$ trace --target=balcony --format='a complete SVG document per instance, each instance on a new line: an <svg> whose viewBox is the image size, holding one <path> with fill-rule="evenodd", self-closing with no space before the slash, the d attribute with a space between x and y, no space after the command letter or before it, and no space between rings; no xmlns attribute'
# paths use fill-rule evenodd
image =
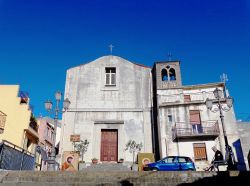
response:
<svg viewBox="0 0 250 186"><path fill-rule="evenodd" d="M30 141L33 141L31 142L37 144L39 140L39 136L37 131L36 131L30 126L26 129L24 129L26 136Z"/></svg>
<svg viewBox="0 0 250 186"><path fill-rule="evenodd" d="M219 136L219 130L218 121L204 121L200 124L195 125L188 123L183 122L179 122L175 123L175 125L172 129L172 137L173 141L181 140L196 139L207 138L212 139L210 138L214 139Z"/></svg>
<svg viewBox="0 0 250 186"><path fill-rule="evenodd" d="M26 133L26 136L35 143L37 143L39 138L38 131L38 126L37 121L33 114L32 114L30 118L30 122L29 123L28 128L24 129Z"/></svg>

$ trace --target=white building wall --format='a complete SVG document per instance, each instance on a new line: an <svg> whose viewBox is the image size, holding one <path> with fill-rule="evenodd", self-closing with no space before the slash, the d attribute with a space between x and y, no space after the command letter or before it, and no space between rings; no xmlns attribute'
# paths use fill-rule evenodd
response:
<svg viewBox="0 0 250 186"><path fill-rule="evenodd" d="M134 64L119 57L113 56L104 56L90 63L69 69L67 73L65 89L65 98L69 98L71 102L70 108L67 112L63 114L63 123L60 152L74 150L70 138L70 134L80 134L82 140L87 139L90 141L89 148L83 160L88 161L95 157L100 159L101 129L118 129L118 159L123 158L127 161L132 161L132 154L124 151L125 145L131 138L138 143L143 142L143 152L152 152L151 116L152 101L151 78L151 69ZM116 86L105 86L105 67L116 67Z"/></svg>
<svg viewBox="0 0 250 186"><path fill-rule="evenodd" d="M207 152L207 161L202 163L203 162L196 162L198 168L202 169L210 163L214 155L214 153L211 148L215 146L225 154L225 146L223 132L219 112L214 113L207 109L205 102L207 98L214 99L213 90L218 87L223 90L221 86L215 84L214 86L206 88L206 85L203 85L203 88L199 86L195 87L195 86L185 88L161 90L157 90L159 113L159 129L160 151L160 156L164 157L168 155L186 155L194 160L193 143L205 143ZM204 137L196 138L184 139L178 142L174 142L172 137L173 133L172 129L175 125L176 122L183 122L183 124L190 125L189 120L189 110L199 110L202 123L209 121L218 121L219 128L220 130L220 134L218 138L208 140ZM225 121L225 126L226 134L228 138L229 144L233 147L232 143L239 139L237 129L234 111L233 108L227 112L223 112ZM190 95L191 99L191 103L184 103L184 95ZM173 123L168 121L168 115L172 115L173 119ZM233 149L235 154L236 154L235 149Z"/></svg>

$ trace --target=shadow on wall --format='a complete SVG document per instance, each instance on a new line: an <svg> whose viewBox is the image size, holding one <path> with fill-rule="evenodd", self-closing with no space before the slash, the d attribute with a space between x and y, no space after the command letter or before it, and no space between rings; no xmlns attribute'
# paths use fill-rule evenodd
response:
<svg viewBox="0 0 250 186"><path fill-rule="evenodd" d="M179 186L186 186L190 185L199 186L212 186L210 185L218 186L216 185L234 186L238 185L243 186L248 186L249 184L250 172L245 171L241 172L234 171L236 172L218 172L218 174L216 176L203 178L194 182L190 183L179 184ZM236 175L231 175L234 174Z"/></svg>
<svg viewBox="0 0 250 186"><path fill-rule="evenodd" d="M238 162L237 169L241 171L245 171L247 170L244 158L244 156L242 148L240 139L239 139L233 143L233 145L236 151L236 154Z"/></svg>

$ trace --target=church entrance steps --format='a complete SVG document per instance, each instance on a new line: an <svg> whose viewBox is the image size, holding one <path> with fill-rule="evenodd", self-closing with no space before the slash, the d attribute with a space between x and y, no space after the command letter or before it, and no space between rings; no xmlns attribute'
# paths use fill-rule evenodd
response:
<svg viewBox="0 0 250 186"><path fill-rule="evenodd" d="M68 185L72 186L79 185L95 185L110 186L135 185L133 186L145 185L149 186L152 185L156 186L165 185L174 186L196 182L196 185L213 185L216 183L215 185L248 185L248 181L250 174L250 172L240 172L236 171L232 172L191 172L193 171L185 172L141 172L125 171L121 172L113 171L90 172L86 171L70 172L55 171L57 172L33 171L4 171L0 173L0 185L14 185L29 186L33 185L37 186L62 185Z"/></svg>
<svg viewBox="0 0 250 186"><path fill-rule="evenodd" d="M89 166L88 166L84 169L81 170L85 171L130 171L131 169L131 165L126 165L118 163L119 164L115 163L104 163L100 164L93 164Z"/></svg>

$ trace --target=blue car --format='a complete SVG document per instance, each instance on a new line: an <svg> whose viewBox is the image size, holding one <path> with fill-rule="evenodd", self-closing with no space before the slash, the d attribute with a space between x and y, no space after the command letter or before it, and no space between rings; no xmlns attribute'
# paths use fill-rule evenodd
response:
<svg viewBox="0 0 250 186"><path fill-rule="evenodd" d="M150 171L148 170L155 171L191 171L195 171L196 169L194 163L191 159L191 158L183 156L168 156L156 162L147 164L143 169L145 171Z"/></svg>

